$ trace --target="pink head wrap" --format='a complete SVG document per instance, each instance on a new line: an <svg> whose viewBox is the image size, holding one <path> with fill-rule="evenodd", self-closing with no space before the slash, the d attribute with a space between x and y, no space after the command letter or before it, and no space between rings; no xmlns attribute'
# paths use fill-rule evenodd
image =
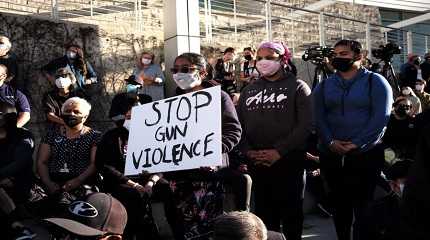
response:
<svg viewBox="0 0 430 240"><path fill-rule="evenodd" d="M285 63L288 64L288 59L289 61L292 57L292 55L287 45L282 42L274 42L276 41L268 42L270 41L261 43L258 49L263 48L268 48L273 50L280 55L282 55Z"/></svg>

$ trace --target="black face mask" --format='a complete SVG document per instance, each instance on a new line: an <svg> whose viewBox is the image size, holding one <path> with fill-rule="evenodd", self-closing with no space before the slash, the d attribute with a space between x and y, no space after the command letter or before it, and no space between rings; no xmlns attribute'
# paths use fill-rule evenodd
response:
<svg viewBox="0 0 430 240"><path fill-rule="evenodd" d="M336 57L338 58L333 58L332 62L332 66L337 70L341 72L348 72L351 68L354 63L354 60L350 58L340 58Z"/></svg>
<svg viewBox="0 0 430 240"><path fill-rule="evenodd" d="M81 123L82 123L83 119L83 117L79 116L72 115L68 115L64 114L66 115L62 115L62 118L65 123L68 127L72 128L76 126Z"/></svg>
<svg viewBox="0 0 430 240"><path fill-rule="evenodd" d="M396 114L400 117L405 117L409 114L408 113L409 108L401 106L399 106L399 107L395 109Z"/></svg>
<svg viewBox="0 0 430 240"><path fill-rule="evenodd" d="M250 55L246 55L244 56L245 60L250 61L252 60L252 56Z"/></svg>
<svg viewBox="0 0 430 240"><path fill-rule="evenodd" d="M415 60L414 61L415 66L416 65L420 65L420 61L421 60L417 59Z"/></svg>

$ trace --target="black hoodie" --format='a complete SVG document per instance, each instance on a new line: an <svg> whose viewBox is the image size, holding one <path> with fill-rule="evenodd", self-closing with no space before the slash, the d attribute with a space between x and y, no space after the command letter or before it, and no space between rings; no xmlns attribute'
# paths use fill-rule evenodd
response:
<svg viewBox="0 0 430 240"><path fill-rule="evenodd" d="M293 74L286 72L280 80L271 81L261 78L244 88L241 95L238 108L238 113L243 129L242 140L240 145L241 151L245 153L249 150L272 149L276 149L283 156L292 151L305 149L306 142L307 138L311 132L312 123L311 91L306 83L301 80L297 80Z"/></svg>

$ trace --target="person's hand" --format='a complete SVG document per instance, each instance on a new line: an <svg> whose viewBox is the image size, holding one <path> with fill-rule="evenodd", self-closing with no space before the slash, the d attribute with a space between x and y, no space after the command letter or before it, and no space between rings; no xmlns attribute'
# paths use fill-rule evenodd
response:
<svg viewBox="0 0 430 240"><path fill-rule="evenodd" d="M14 184L12 180L8 178L3 178L5 179L0 180L0 187L3 187L10 188L14 186Z"/></svg>
<svg viewBox="0 0 430 240"><path fill-rule="evenodd" d="M235 106L238 104L240 96L240 93L233 93L232 96L232 101Z"/></svg>
<svg viewBox="0 0 430 240"><path fill-rule="evenodd" d="M212 167L211 166L207 167L200 167L201 170L209 172L214 172L216 169L216 167Z"/></svg>
<svg viewBox="0 0 430 240"><path fill-rule="evenodd" d="M152 195L152 189L154 185L154 182L153 181L149 181L144 185L146 186L143 186L139 184L134 188L141 194L146 194L150 196Z"/></svg>
<svg viewBox="0 0 430 240"><path fill-rule="evenodd" d="M348 143L348 144L343 145L347 150L347 152L349 152L358 148L358 146L352 143Z"/></svg>
<svg viewBox="0 0 430 240"><path fill-rule="evenodd" d="M77 188L81 185L81 180L80 182L77 178L73 178L75 179L72 179L66 182L62 187L62 189L66 192L68 192Z"/></svg>
<svg viewBox="0 0 430 240"><path fill-rule="evenodd" d="M333 140L331 144L330 143L329 148L331 151L340 155L343 155L350 151L350 147L348 147L348 146L353 143L348 141Z"/></svg>
<svg viewBox="0 0 430 240"><path fill-rule="evenodd" d="M257 164L261 164L265 166L271 166L276 162L281 159L281 156L279 152L275 149L269 149L265 150L261 150L257 152L259 152L259 154L256 159L258 161Z"/></svg>
<svg viewBox="0 0 430 240"><path fill-rule="evenodd" d="M57 183L50 181L52 182L48 182L46 185L47 189L49 194L54 194L60 191L60 187Z"/></svg>
<svg viewBox="0 0 430 240"><path fill-rule="evenodd" d="M247 173L248 171L248 169L247 164L240 164L238 168L238 172L239 171L243 173Z"/></svg>
<svg viewBox="0 0 430 240"><path fill-rule="evenodd" d="M311 172L311 173L313 177L314 177L320 176L320 169L317 169Z"/></svg>
<svg viewBox="0 0 430 240"><path fill-rule="evenodd" d="M260 151L251 150L247 152L246 151L246 156L250 159L254 161L257 159L261 157L261 155Z"/></svg>
<svg viewBox="0 0 430 240"><path fill-rule="evenodd" d="M319 156L317 156L313 155L308 152L306 152L306 158L309 160L316 161L314 162L319 162Z"/></svg>

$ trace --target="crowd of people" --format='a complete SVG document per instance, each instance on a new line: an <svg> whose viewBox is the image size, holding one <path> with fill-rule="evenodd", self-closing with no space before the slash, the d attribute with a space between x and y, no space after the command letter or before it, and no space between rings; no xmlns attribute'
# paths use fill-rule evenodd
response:
<svg viewBox="0 0 430 240"><path fill-rule="evenodd" d="M0 36L0 185L0 219L2 226L7 226L6 239L161 239L153 216L152 202L163 203L165 216L174 239L213 239L217 240L250 239L255 240L278 239L301 240L304 219L303 206L305 188L313 194L324 216L333 217L338 240L367 240L426 239L430 228L424 219L430 211L429 203L430 167L426 160L429 144L430 95L426 92L430 78L430 53L424 56L425 62L421 63L419 56L411 54L400 72L401 93L394 93L384 76L366 69L361 43L353 40L341 40L335 44L333 56L325 62L333 72L312 90L307 83L297 78L297 71L287 46L280 42L264 42L256 49L247 46L240 55L230 46L213 66L199 53L185 53L178 55L170 69L179 95L221 85L222 155L224 166L206 166L196 169L153 174L146 172L133 176L124 176L125 165L133 107L165 98L165 76L153 53L146 51L141 54L132 75L127 80L127 90L114 96L108 115L116 125L112 130L94 129L86 124L91 111L92 96L87 91L89 86L99 83L97 74L78 44L65 46L65 54L39 69L53 88L46 91L42 103L46 116L46 130L38 147L30 130L24 128L30 119L30 105L24 90L17 84L18 62L11 51L12 45L8 38ZM227 188L233 193L233 206L226 209ZM38 156L33 160L35 148Z"/></svg>

